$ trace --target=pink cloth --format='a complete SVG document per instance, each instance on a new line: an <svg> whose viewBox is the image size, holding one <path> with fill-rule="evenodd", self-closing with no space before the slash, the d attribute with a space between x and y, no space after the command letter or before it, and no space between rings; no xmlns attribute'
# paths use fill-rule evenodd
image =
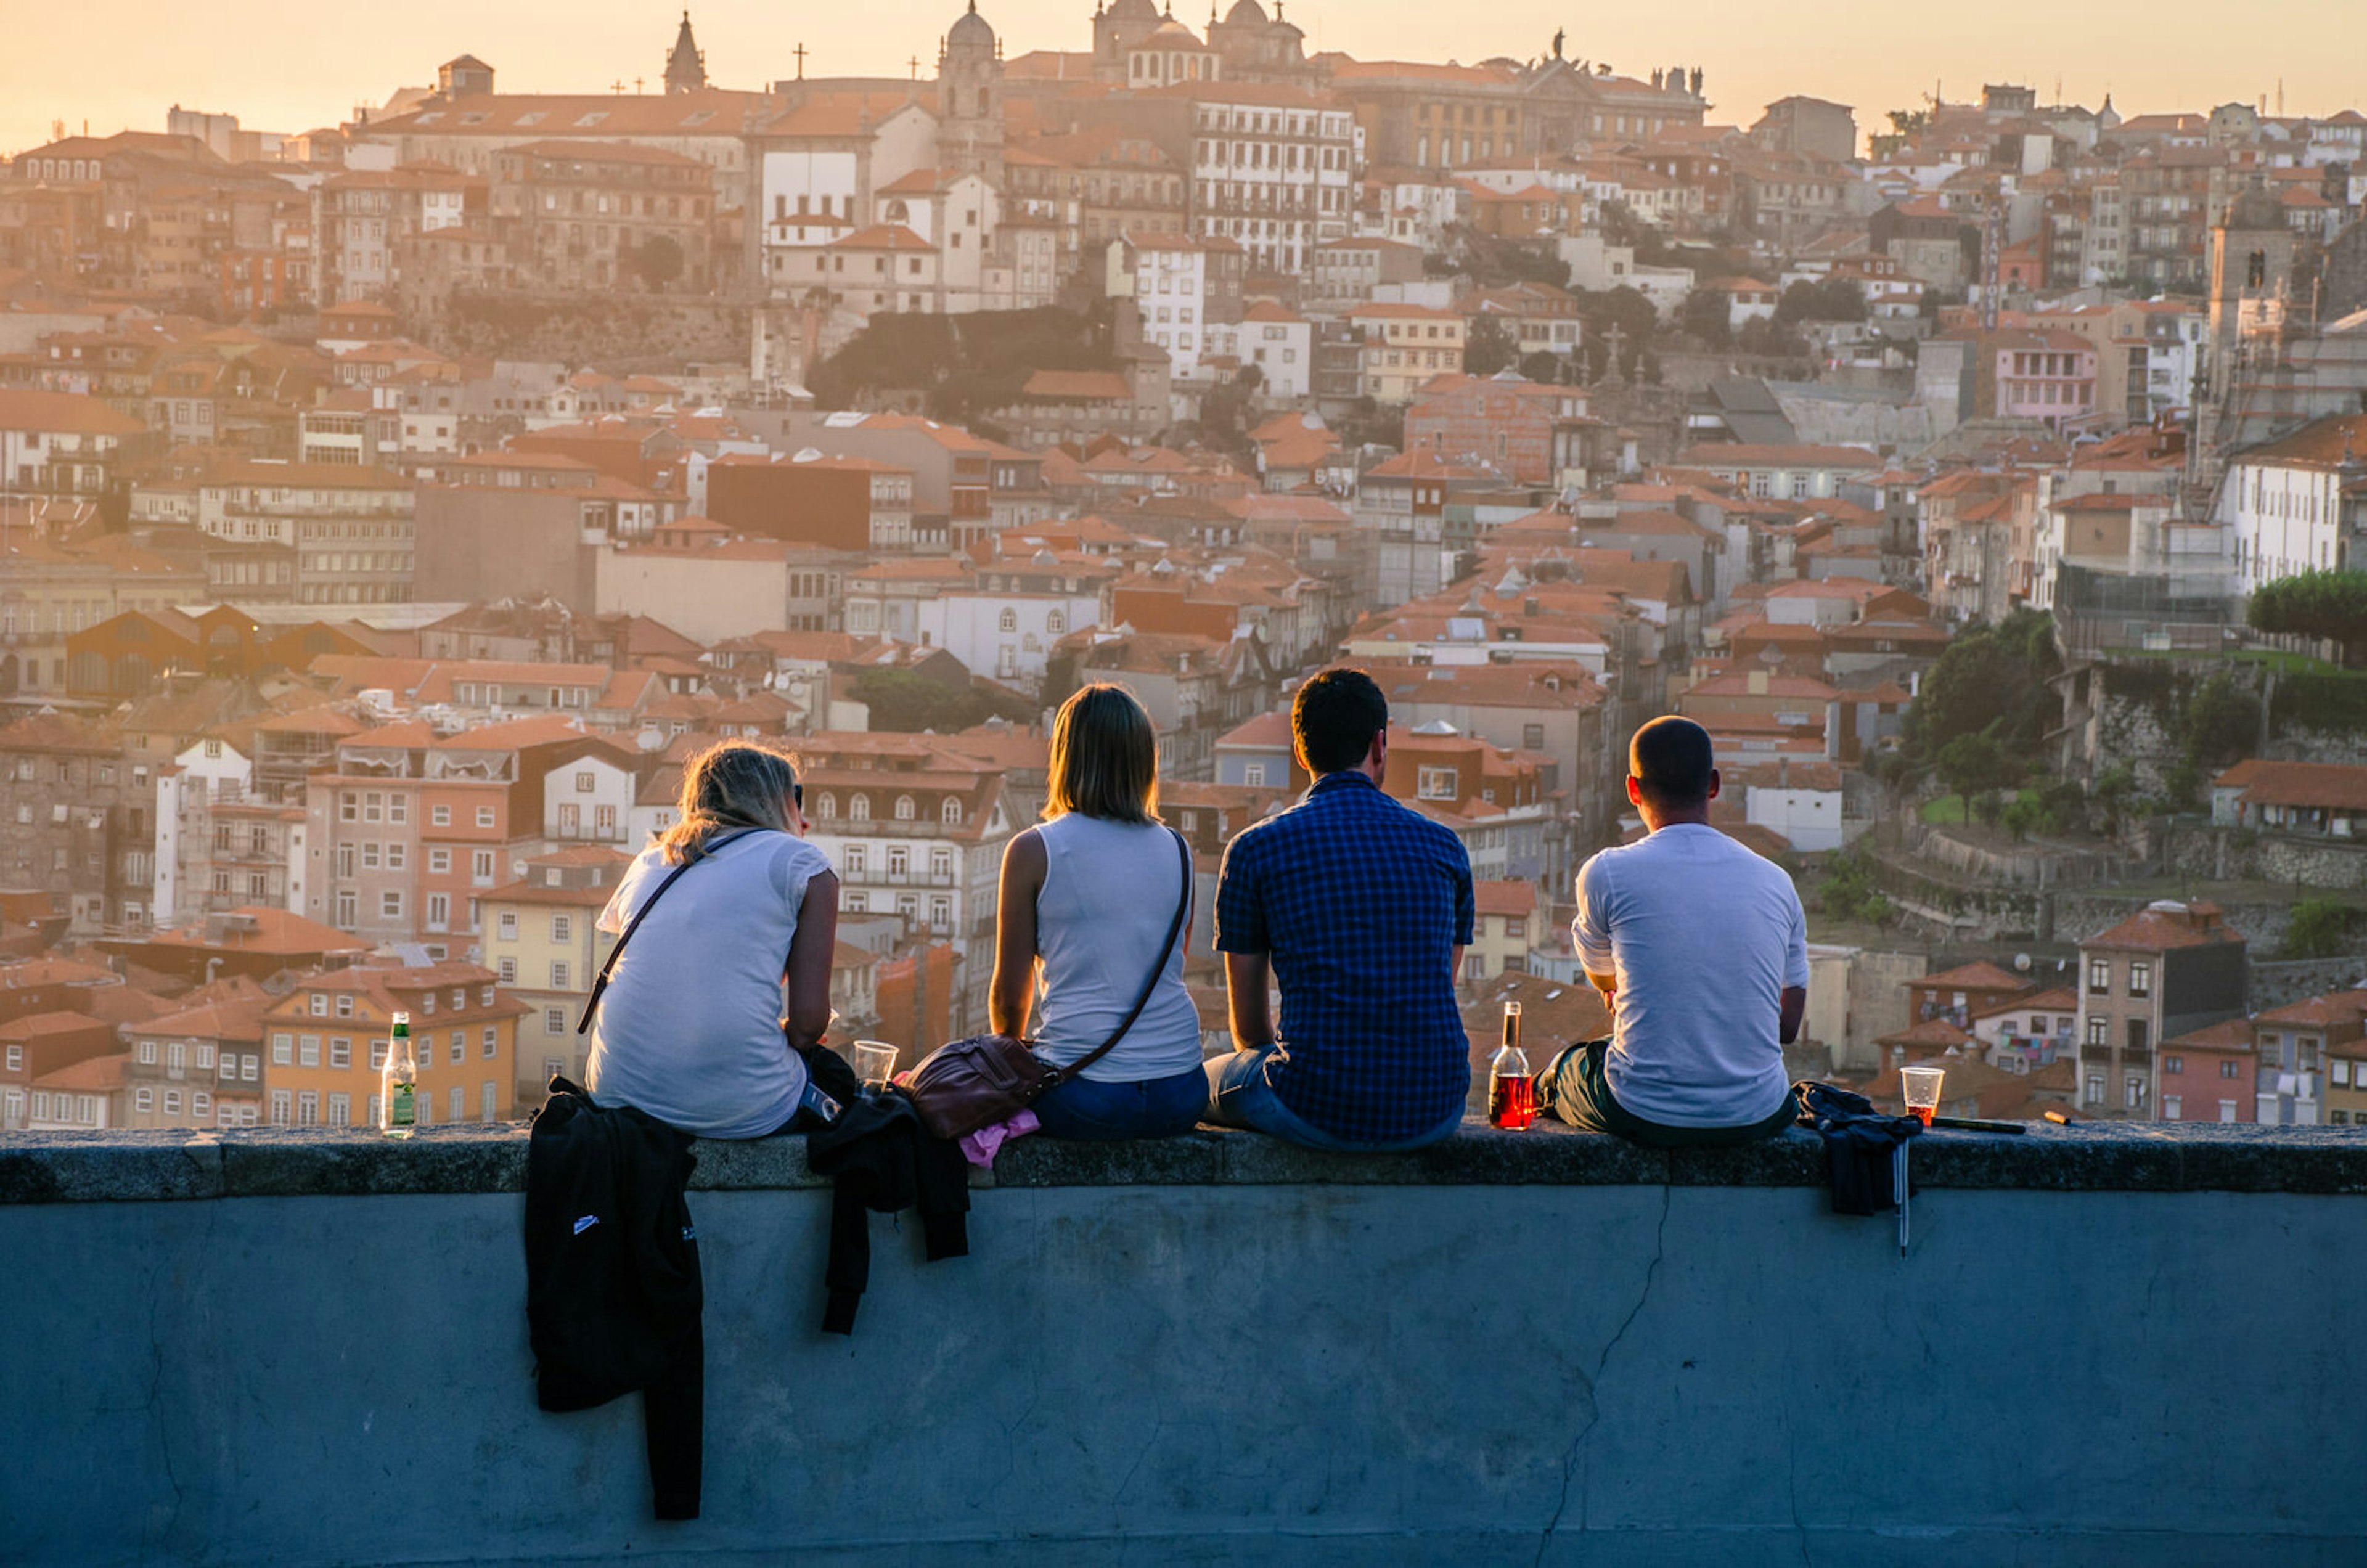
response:
<svg viewBox="0 0 2367 1568"><path fill-rule="evenodd" d="M1040 1121L1032 1110L1024 1109L1012 1118L974 1131L959 1140L959 1145L968 1163L982 1168L991 1168L1000 1148L1005 1142L1035 1133L1040 1129Z"/></svg>

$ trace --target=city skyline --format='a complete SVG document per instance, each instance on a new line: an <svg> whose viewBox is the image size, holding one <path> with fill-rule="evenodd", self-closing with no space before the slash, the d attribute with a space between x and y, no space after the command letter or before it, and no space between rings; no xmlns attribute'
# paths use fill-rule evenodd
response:
<svg viewBox="0 0 2367 1568"><path fill-rule="evenodd" d="M1637 76L1674 62L1703 67L1714 122L1749 125L1769 101L1797 93L1852 106L1861 132L1883 130L1888 109L1919 107L1935 85L1950 102L1976 99L1984 82L2011 81L2095 107L2109 92L2123 113L2203 111L2222 102L2267 103L2292 114L2333 114L2346 104L2337 56L2282 58L2313 8L2283 0L2254 17L2287 16L2294 27L2259 26L2180 55L2157 43L2133 51L2118 16L2067 14L2022 0L1986 8L1976 20L1931 22L1922 38L1902 43L1886 9L1855 0L1747 51L1704 45L1755 13L1727 0L1698 7L1694 28L1674 28L1657 16L1599 18L1580 28L1541 2L1499 7L1476 48L1453 20L1407 0L1376 0L1365 6L1285 5L1314 51L1335 49L1364 59L1461 60L1545 53L1561 28L1567 52ZM0 150L12 154L43 143L61 121L69 133L162 129L168 106L237 115L249 129L293 133L344 122L357 105L377 105L400 87L429 84L441 61L471 52L496 66L505 91L581 94L640 82L655 92L679 12L666 7L587 31L555 6L506 6L497 17L438 0L369 29L370 57L355 57L346 35L272 26L279 13L240 0L198 15L117 4L21 18L0 88ZM810 76L934 74L935 45L957 7L904 0L852 20L824 15L781 21L744 0L693 6L691 17L717 85L752 90L797 74L800 44ZM1089 13L1069 0L998 0L984 10L1011 53L1086 48ZM105 59L106 73L28 73L23 63ZM2175 21L2199 8L2171 6L2151 39L2197 37ZM2078 63L2109 59L2109 72Z"/></svg>

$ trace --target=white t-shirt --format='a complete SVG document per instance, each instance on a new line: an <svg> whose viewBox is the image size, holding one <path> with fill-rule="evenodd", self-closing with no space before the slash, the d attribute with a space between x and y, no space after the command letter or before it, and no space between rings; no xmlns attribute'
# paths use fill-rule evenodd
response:
<svg viewBox="0 0 2367 1568"><path fill-rule="evenodd" d="M790 1120L807 1084L804 1061L787 1048L782 1027L784 971L808 882L831 867L820 849L790 834L757 829L726 841L676 880L626 946L594 1019L587 1086L599 1099L631 1105L678 1128L713 1138L751 1138L771 1134ZM674 869L653 845L635 859L600 918L599 929L618 932Z"/></svg>
<svg viewBox="0 0 2367 1568"><path fill-rule="evenodd" d="M1183 981L1184 939L1166 944L1179 900L1187 894L1176 837L1157 823L1132 824L1069 813L1045 822L1036 829L1047 853L1047 874L1036 901L1038 966L1035 1014L1036 1054L1049 1063L1066 1066L1098 1047L1127 1015L1156 963L1161 974L1140 1014L1118 1043L1080 1075L1090 1081L1135 1084L1199 1068L1203 1058L1198 1014Z"/></svg>
<svg viewBox="0 0 2367 1568"><path fill-rule="evenodd" d="M1596 853L1580 871L1572 931L1585 972L1615 976L1614 1031L1604 1076L1620 1106L1642 1119L1675 1128L1750 1125L1773 1114L1789 1087L1779 1038L1781 991L1808 983L1804 913L1786 873L1710 826L1683 823L1664 828L1637 842Z"/></svg>

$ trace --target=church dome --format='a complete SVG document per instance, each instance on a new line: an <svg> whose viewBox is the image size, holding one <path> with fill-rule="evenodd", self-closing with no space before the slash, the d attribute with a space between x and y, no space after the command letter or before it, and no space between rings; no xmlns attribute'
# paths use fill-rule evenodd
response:
<svg viewBox="0 0 2367 1568"><path fill-rule="evenodd" d="M970 0L967 11L952 25L946 36L948 45L980 46L991 51L996 43L996 35L991 25L978 13L976 0Z"/></svg>
<svg viewBox="0 0 2367 1568"><path fill-rule="evenodd" d="M1268 17L1258 0L1237 0L1224 17L1225 25L1233 27L1247 26L1262 27L1267 24Z"/></svg>
<svg viewBox="0 0 2367 1568"><path fill-rule="evenodd" d="M1153 0L1112 0L1105 16L1110 19L1123 21L1156 21L1160 14Z"/></svg>

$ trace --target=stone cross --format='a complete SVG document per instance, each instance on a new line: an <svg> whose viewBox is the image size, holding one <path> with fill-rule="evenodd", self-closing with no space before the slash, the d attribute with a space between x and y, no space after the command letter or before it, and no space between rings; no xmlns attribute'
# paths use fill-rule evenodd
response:
<svg viewBox="0 0 2367 1568"><path fill-rule="evenodd" d="M809 51L800 41L791 52L797 61L798 64L797 78L801 81L804 75L804 65Z"/></svg>

